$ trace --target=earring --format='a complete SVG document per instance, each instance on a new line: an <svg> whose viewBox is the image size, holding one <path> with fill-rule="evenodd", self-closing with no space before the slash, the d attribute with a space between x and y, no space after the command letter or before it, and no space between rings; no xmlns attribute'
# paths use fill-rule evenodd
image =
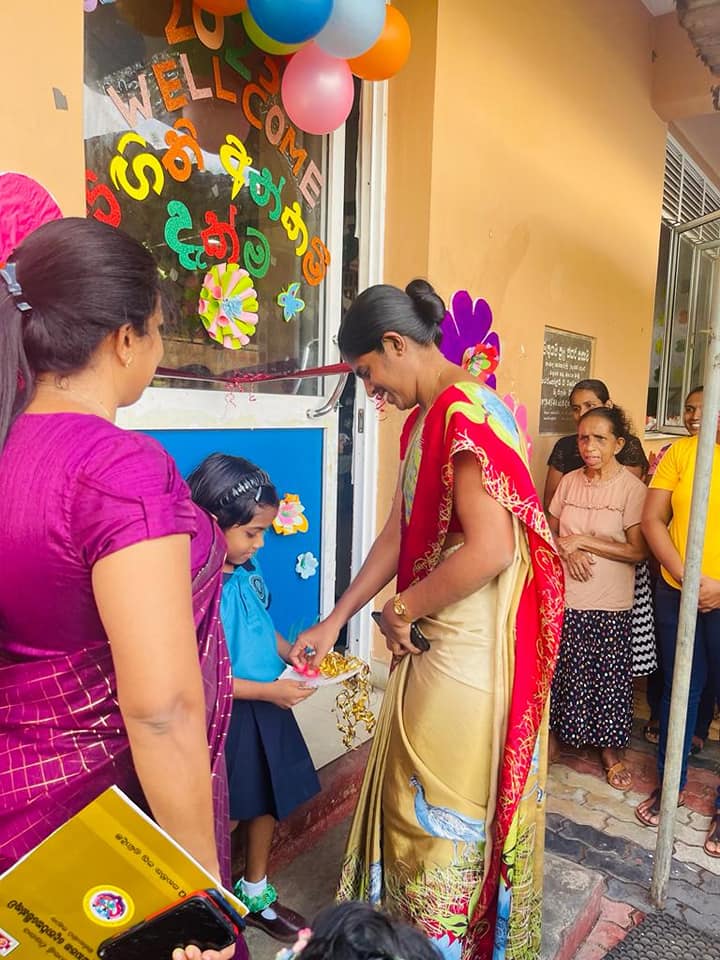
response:
<svg viewBox="0 0 720 960"><path fill-rule="evenodd" d="M132 364L133 360L133 357L134 356L130 355L126 358L124 366L127 368Z"/></svg>

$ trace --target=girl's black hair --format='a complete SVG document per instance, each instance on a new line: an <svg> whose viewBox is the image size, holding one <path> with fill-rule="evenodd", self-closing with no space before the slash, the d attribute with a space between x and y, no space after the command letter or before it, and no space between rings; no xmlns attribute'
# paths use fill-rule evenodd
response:
<svg viewBox="0 0 720 960"><path fill-rule="evenodd" d="M25 239L9 259L23 294L12 295L4 279L0 279L0 450L14 420L33 398L35 376L40 373L70 374L82 370L105 337L128 322L139 336L147 334L149 318L162 301L159 276L154 258L141 244L122 231L92 219L64 218L40 226Z"/></svg>
<svg viewBox="0 0 720 960"><path fill-rule="evenodd" d="M193 500L216 517L219 527L224 530L236 525L245 525L252 520L260 506L279 507L278 494L267 473L251 462L243 458L220 453L212 453L187 478Z"/></svg>
<svg viewBox="0 0 720 960"><path fill-rule="evenodd" d="M342 355L349 358L355 358L372 351L383 352L382 340L387 333L394 332L413 340L418 344L439 346L442 339L440 327L445 315L445 304L429 282L422 279L415 279L408 284L404 291L392 285L381 284L370 287L357 296L342 319L338 335L338 345Z"/></svg>
<svg viewBox="0 0 720 960"><path fill-rule="evenodd" d="M404 923L395 920L366 903L349 902L328 907L319 913L312 926L312 937L299 955L298 960L440 960L440 953L420 931Z"/></svg>
<svg viewBox="0 0 720 960"><path fill-rule="evenodd" d="M569 396L569 402L572 403L572 397L578 391L582 390L592 392L602 404L606 404L610 399L609 391L606 385L603 381L596 379L584 379L575 384Z"/></svg>
<svg viewBox="0 0 720 960"><path fill-rule="evenodd" d="M700 385L694 387L688 391L685 400L686 404L692 394L699 393L704 393L704 385Z"/></svg>
<svg viewBox="0 0 720 960"><path fill-rule="evenodd" d="M618 439L622 439L627 443L628 439L632 436L632 424L622 409L617 404L610 407L602 406L589 410L581 416L578 422L578 427L587 419L591 417L599 417L609 423L611 427L613 435Z"/></svg>

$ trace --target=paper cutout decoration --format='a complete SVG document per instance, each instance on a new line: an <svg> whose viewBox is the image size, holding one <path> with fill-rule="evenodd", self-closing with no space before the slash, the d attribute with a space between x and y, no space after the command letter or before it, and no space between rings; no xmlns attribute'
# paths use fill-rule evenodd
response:
<svg viewBox="0 0 720 960"><path fill-rule="evenodd" d="M316 575L319 563L316 557L310 552L306 552L298 555L295 569L297 573L304 581Z"/></svg>
<svg viewBox="0 0 720 960"><path fill-rule="evenodd" d="M531 455L533 446L532 441L528 432L528 418L527 409L524 404L520 403L512 394L506 394L503 398L503 400L513 413L516 421L521 430L526 442L527 453L529 459Z"/></svg>
<svg viewBox="0 0 720 960"><path fill-rule="evenodd" d="M62 213L58 205L49 192L34 179L23 174L12 172L2 172L0 176L0 264L5 263L16 248L31 232L47 222L61 218Z"/></svg>
<svg viewBox="0 0 720 960"><path fill-rule="evenodd" d="M298 495L286 493L279 505L278 513L273 522L273 528L276 533L284 536L307 532L309 528L309 523L304 511L305 509Z"/></svg>
<svg viewBox="0 0 720 960"><path fill-rule="evenodd" d="M301 285L299 282L293 282L278 294L277 299L278 305L283 308L283 317L285 322L289 322L300 314L304 310L306 305L304 300L297 296Z"/></svg>
<svg viewBox="0 0 720 960"><path fill-rule="evenodd" d="M251 277L247 271L234 263L223 263L212 267L205 276L198 305L198 313L210 337L228 349L237 350L248 344L252 335L256 332L259 305Z"/></svg>
<svg viewBox="0 0 720 960"><path fill-rule="evenodd" d="M500 340L498 334L490 329L492 325L492 311L486 300L480 299L473 302L468 290L459 290L452 296L450 309L446 313L441 325L442 336L441 351L448 360L462 366L481 378L491 387L496 388L495 371L499 363L501 354Z"/></svg>

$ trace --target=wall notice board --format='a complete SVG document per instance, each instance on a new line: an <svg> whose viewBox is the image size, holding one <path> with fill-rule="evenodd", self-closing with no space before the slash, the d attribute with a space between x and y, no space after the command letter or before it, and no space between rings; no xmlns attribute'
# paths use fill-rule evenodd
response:
<svg viewBox="0 0 720 960"><path fill-rule="evenodd" d="M568 404L569 393L579 380L590 378L594 338L545 326L544 333L543 362L539 427L539 434L566 434L575 432L575 425Z"/></svg>

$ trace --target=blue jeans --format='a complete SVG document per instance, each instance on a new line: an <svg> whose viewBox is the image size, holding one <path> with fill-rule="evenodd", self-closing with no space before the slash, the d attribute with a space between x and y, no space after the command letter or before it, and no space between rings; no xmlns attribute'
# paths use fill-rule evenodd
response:
<svg viewBox="0 0 720 960"><path fill-rule="evenodd" d="M699 702L709 676L715 683L715 697L719 696L720 660L720 608L706 613L698 613L696 627L688 706L684 738L683 758L680 789L685 787L687 776L687 760L696 723ZM660 737L658 749L658 770L661 781L663 776L667 738L680 601L680 591L669 586L664 580L659 579L656 589L656 622L658 643L661 653L664 683L660 717Z"/></svg>

